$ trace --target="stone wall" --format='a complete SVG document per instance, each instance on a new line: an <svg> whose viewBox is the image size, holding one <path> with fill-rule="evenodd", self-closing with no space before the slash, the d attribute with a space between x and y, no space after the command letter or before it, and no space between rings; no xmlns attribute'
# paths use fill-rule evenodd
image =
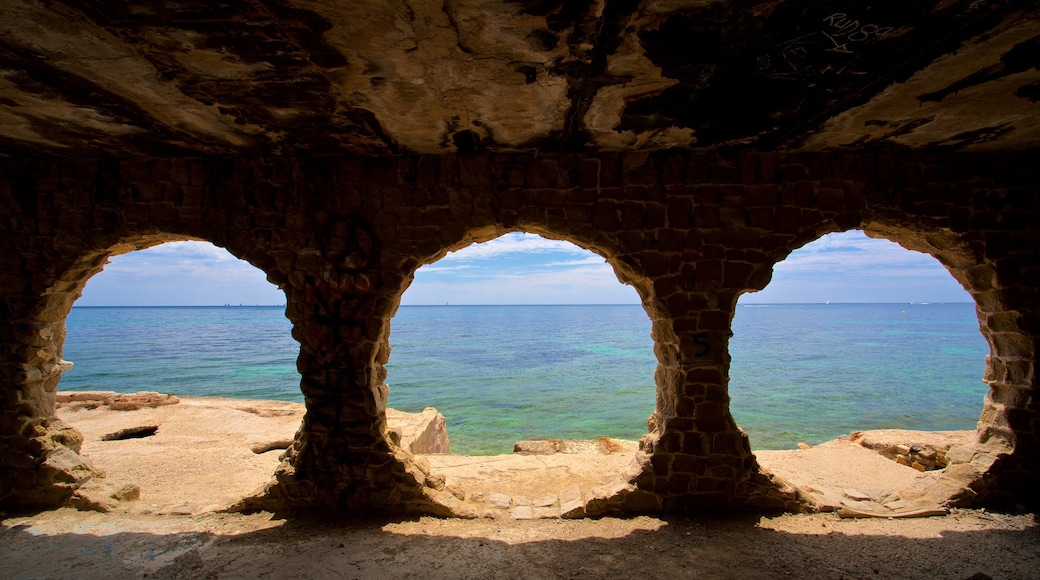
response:
<svg viewBox="0 0 1040 580"><path fill-rule="evenodd" d="M622 281L635 287L650 318L658 363L656 407L632 475L588 513L742 508L797 509L797 497L760 470L748 441L729 413L727 345L737 297L769 283L773 264L826 233L858 228L936 257L975 298L981 329L990 345L984 380L991 386L980 415L977 447L946 471L971 484L959 497L965 502L1035 501L1032 495L1040 482L1040 417L1035 370L1040 298L1038 155L952 156L849 154L661 154L412 156L373 158L188 159L0 162L0 381L0 499L17 507L60 504L77 477L46 466L68 434L52 421L67 313L89 278L100 271L107 257L175 239L209 240L259 268L286 293L307 413L284 462L256 506L289 507L325 505L448 513L422 467L388 438L384 414L390 321L416 269L466 245L518 230L570 241L605 257Z"/></svg>

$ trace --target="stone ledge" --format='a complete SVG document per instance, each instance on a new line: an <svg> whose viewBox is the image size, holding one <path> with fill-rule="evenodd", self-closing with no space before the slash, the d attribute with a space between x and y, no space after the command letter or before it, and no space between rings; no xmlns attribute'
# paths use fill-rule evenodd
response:
<svg viewBox="0 0 1040 580"><path fill-rule="evenodd" d="M163 394L155 392L119 393L111 391L83 391L81 392L58 392L55 396L55 404L60 407L81 408L94 408L105 406L115 410L131 411L146 408L152 408L180 403L180 399L175 394Z"/></svg>
<svg viewBox="0 0 1040 580"><path fill-rule="evenodd" d="M566 454L600 454L607 455L619 453L634 453L638 448L638 442L601 437L594 439L584 440L568 439L522 440L517 442L514 446L514 453L530 455L546 455L559 453Z"/></svg>

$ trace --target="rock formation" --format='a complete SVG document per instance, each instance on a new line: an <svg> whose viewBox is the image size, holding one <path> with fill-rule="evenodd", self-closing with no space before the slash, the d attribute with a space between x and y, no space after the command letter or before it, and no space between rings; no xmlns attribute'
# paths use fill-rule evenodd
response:
<svg viewBox="0 0 1040 580"><path fill-rule="evenodd" d="M419 413L406 413L387 407L386 414L389 433L396 444L414 454L441 454L450 453L449 437L444 416L432 407L428 407Z"/></svg>

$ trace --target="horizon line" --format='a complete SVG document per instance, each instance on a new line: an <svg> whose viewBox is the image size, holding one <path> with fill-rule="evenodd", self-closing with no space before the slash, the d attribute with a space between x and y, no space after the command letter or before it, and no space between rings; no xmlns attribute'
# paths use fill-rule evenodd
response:
<svg viewBox="0 0 1040 580"><path fill-rule="evenodd" d="M527 306L642 306L642 303L486 303L482 304L466 303L453 304L447 303L439 304L402 304L398 307L476 307ZM800 305L866 305L870 304L883 305L919 305L942 304L974 304L974 301L929 301L865 302L842 302L828 301L826 302L765 302L737 303L738 306ZM72 308L265 308L286 307L288 304L216 304L176 305L163 304L151 305L77 305L73 304Z"/></svg>

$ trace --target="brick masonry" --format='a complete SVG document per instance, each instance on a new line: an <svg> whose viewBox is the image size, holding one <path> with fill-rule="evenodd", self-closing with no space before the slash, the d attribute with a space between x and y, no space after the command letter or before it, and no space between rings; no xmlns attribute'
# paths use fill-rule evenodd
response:
<svg viewBox="0 0 1040 580"><path fill-rule="evenodd" d="M976 448L955 465L963 503L1032 503L1040 481L1040 419L1035 366L1040 320L1039 155L805 154L659 152L585 155L454 155L365 158L353 157L0 161L0 501L8 507L53 506L65 501L90 469L76 461L75 433L52 420L67 314L84 286L110 256L172 240L206 239L258 267L285 292L294 337L300 344L298 367L308 412L294 442L263 496L250 499L249 506L273 508L320 506L453 513L425 467L389 440L384 416L390 321L416 269L466 245L518 230L570 241L605 257L622 281L635 287L650 318L657 357L657 403L635 468L607 494L587 502L585 513L800 508L798 496L759 468L746 437L729 413L727 345L737 297L768 285L773 265L795 249L830 232L859 229L935 256L974 297L982 332L991 346L983 379L991 386L980 415Z"/></svg>

